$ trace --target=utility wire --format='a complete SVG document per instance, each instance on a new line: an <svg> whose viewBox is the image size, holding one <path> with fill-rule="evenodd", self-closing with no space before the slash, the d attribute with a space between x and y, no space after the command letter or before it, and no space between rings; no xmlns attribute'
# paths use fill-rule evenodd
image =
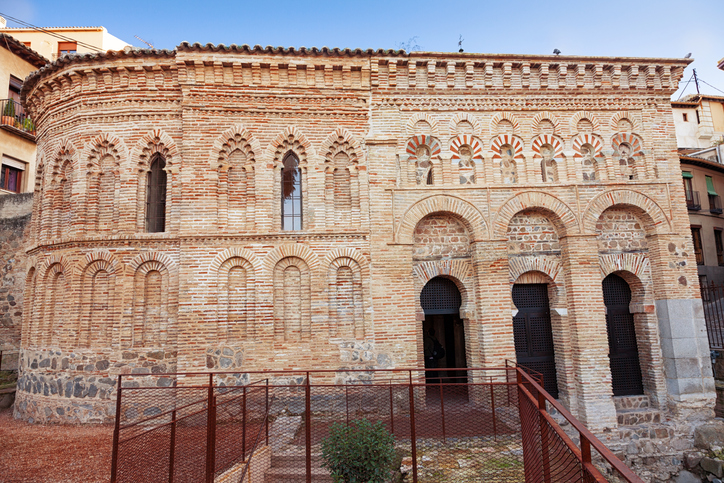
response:
<svg viewBox="0 0 724 483"><path fill-rule="evenodd" d="M724 95L724 91L723 91L712 85L704 81L700 78L699 77L699 81L718 91L723 93Z"/></svg>
<svg viewBox="0 0 724 483"><path fill-rule="evenodd" d="M692 75L682 90L680 95L678 99L677 97L677 101L681 99L682 95L683 96L686 89L693 78L693 73Z"/></svg>
<svg viewBox="0 0 724 483"><path fill-rule="evenodd" d="M70 37L65 36L34 25L13 17L0 12L0 16L2 16L10 20L26 27L30 28L34 30L40 31L57 38L66 41L74 42L78 45L94 50L98 52L104 52L103 49L87 43L79 41Z"/></svg>

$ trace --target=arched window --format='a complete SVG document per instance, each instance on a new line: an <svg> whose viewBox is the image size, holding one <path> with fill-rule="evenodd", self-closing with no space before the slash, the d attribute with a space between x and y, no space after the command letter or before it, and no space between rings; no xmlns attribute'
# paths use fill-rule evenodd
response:
<svg viewBox="0 0 724 483"><path fill-rule="evenodd" d="M281 189L282 197L281 203L282 211L282 230L302 230L302 188L301 171L298 160L294 154L290 152L285 156L281 173L282 191Z"/></svg>
<svg viewBox="0 0 724 483"><path fill-rule="evenodd" d="M167 176L164 170L165 166L165 160L160 156L156 156L153 160L147 176L146 225L146 232L165 232L165 212L166 196Z"/></svg>

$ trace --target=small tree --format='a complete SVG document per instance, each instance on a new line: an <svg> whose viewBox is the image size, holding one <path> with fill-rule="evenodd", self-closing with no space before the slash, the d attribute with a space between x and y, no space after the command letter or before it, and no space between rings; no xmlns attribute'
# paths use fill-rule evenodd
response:
<svg viewBox="0 0 724 483"><path fill-rule="evenodd" d="M372 423L366 419L353 421L348 425L334 423L331 427L329 436L322 441L321 448L324 468L329 469L335 482L342 483L382 483L388 481L392 470L391 466L395 457L394 438L387 430L381 422Z"/></svg>
<svg viewBox="0 0 724 483"><path fill-rule="evenodd" d="M14 101L12 100L7 100L6 103L5 107L3 111L3 116L14 117L15 115L15 110Z"/></svg>

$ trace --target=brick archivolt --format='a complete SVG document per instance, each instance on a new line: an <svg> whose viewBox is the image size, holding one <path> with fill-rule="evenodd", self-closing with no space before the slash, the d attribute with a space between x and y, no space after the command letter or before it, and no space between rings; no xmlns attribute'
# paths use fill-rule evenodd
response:
<svg viewBox="0 0 724 483"><path fill-rule="evenodd" d="M293 257L303 260L310 271L315 272L320 266L318 257L311 249L304 245L298 244L286 244L273 249L264 259L261 265L270 280L274 270L277 265L283 258Z"/></svg>
<svg viewBox="0 0 724 483"><path fill-rule="evenodd" d="M243 125L235 125L225 131L219 136L215 140L209 155L210 163L210 168L215 170L219 168L228 166L228 156L237 148L241 149L252 159L263 152L259 141Z"/></svg>
<svg viewBox="0 0 724 483"><path fill-rule="evenodd" d="M554 130L554 134L559 133L561 125L558 119L553 115L549 112L541 112L534 116L531 122L531 131L535 133L535 132L539 132L541 122L545 120L549 121L553 126Z"/></svg>
<svg viewBox="0 0 724 483"><path fill-rule="evenodd" d="M461 295L461 300L460 313L462 318L469 319L475 317L475 310L474 283L471 264L469 259L449 259L447 260L441 260L418 262L414 262L413 267L414 282L416 297L416 311L419 317L424 317L424 312L420 304L420 299L419 295L426 284L433 278L440 276L447 278L455 282Z"/></svg>
<svg viewBox="0 0 724 483"><path fill-rule="evenodd" d="M276 136L272 142L268 145L267 152L267 159L273 159L274 168L281 169L284 157L289 151L293 151L298 158L300 167L306 168L309 159L315 159L316 153L311 143L302 131L295 126L289 126Z"/></svg>
<svg viewBox="0 0 724 483"><path fill-rule="evenodd" d="M579 111L572 115L569 122L569 128L571 133L578 133L578 123L582 120L587 120L592 123L592 131L600 131L601 127L600 121L599 121L597 116L590 112L586 111Z"/></svg>
<svg viewBox="0 0 724 483"><path fill-rule="evenodd" d="M631 206L641 211L637 213L643 218L646 230L648 235L656 233L669 233L671 230L671 225L669 220L662 208L656 202L646 195L637 191L620 189L618 190L610 190L600 194L590 201L582 214L583 228L586 233L595 233L596 229L596 225L602 213L607 209L616 205L624 207Z"/></svg>
<svg viewBox="0 0 724 483"><path fill-rule="evenodd" d="M503 112L494 114L491 119L489 124L491 133L497 133L498 129L498 124L503 120L507 120L512 124L513 130L513 134L520 134L521 127L518 118L514 115L507 112Z"/></svg>
<svg viewBox="0 0 724 483"><path fill-rule="evenodd" d="M462 199L448 195L434 195L418 201L408 209L402 217L396 232L395 238L398 243L413 244L413 236L416 226L424 217L433 213L449 213L457 216L463 222L475 241L487 238L487 225L483 216L474 205Z"/></svg>
<svg viewBox="0 0 724 483"><path fill-rule="evenodd" d="M526 209L543 209L551 213L550 219L556 228L559 238L569 234L575 234L579 233L579 229L578 220L574 212L561 200L547 193L539 191L528 191L516 195L506 201L498 211L492 226L494 231L493 236L497 239L505 239L510 221L517 213Z"/></svg>
<svg viewBox="0 0 724 483"><path fill-rule="evenodd" d="M146 172L150 167L150 162L154 155L158 153L163 156L166 163L166 172L171 171L172 167L177 169L181 164L180 154L176 143L171 136L159 129L155 129L150 132L145 134L136 144L131 153L131 158L136 164L139 172Z"/></svg>
<svg viewBox="0 0 724 483"><path fill-rule="evenodd" d="M135 273L143 265L148 262L156 262L160 263L170 271L175 273L177 269L177 263L169 256L167 254L155 251L148 251L138 255L131 260L128 265Z"/></svg>
<svg viewBox="0 0 724 483"><path fill-rule="evenodd" d="M416 113L408 119L405 128L406 136L413 136L423 134L431 135L435 137L440 137L440 131L438 123L436 119L427 113ZM423 121L430 125L430 133L421 133L416 130L416 126L419 121Z"/></svg>
<svg viewBox="0 0 724 483"><path fill-rule="evenodd" d="M337 259L342 259L346 258L354 260L359 266L363 273L367 273L369 266L369 260L364 256L360 250L355 248L346 247L344 248L336 248L328 252L324 260L324 266L332 266Z"/></svg>
<svg viewBox="0 0 724 483"><path fill-rule="evenodd" d="M330 134L320 146L319 152L323 155L326 160L330 160L339 152L339 147L343 145L349 145L349 151L345 153L357 164L363 155L363 151L357 139L347 130L343 128L337 128L334 132Z"/></svg>
<svg viewBox="0 0 724 483"><path fill-rule="evenodd" d="M458 113L453 116L450 120L448 125L450 133L455 133L457 130L458 124L462 122L469 122L473 127L473 136L481 137L483 134L483 128L477 117L469 113Z"/></svg>
<svg viewBox="0 0 724 483"><path fill-rule="evenodd" d="M122 274L124 270L125 265L116 258L113 254L106 250L100 250L87 253L76 266L76 274L81 275L87 272L92 265L96 267L104 267L101 269L111 272Z"/></svg>
<svg viewBox="0 0 724 483"><path fill-rule="evenodd" d="M80 162L85 164L85 174L96 173L101 170L101 161L104 157L109 156L113 157L115 165L119 168L123 165L128 158L128 149L124 141L116 135L111 133L101 133L86 144L80 154ZM119 169L114 174L120 174Z"/></svg>
<svg viewBox="0 0 724 483"><path fill-rule="evenodd" d="M240 258L248 261L254 271L260 271L261 266L256 257L251 251L245 248L237 247L233 247L225 250L215 256L209 266L210 270L214 273L218 272L221 266L228 260L234 258Z"/></svg>
<svg viewBox="0 0 724 483"><path fill-rule="evenodd" d="M614 254L599 255L599 259L601 274L603 278L612 273L623 271L629 272L640 278L647 276L651 268L649 259L645 254L637 253L620 253Z"/></svg>
<svg viewBox="0 0 724 483"><path fill-rule="evenodd" d="M632 125L632 131L640 131L640 123L632 117L631 113L624 111L620 111L613 114L609 120L608 124L610 129L617 131L619 121L624 120L628 120Z"/></svg>
<svg viewBox="0 0 724 483"><path fill-rule="evenodd" d="M559 276L562 272L560 260L558 256L515 256L508 259L510 278L512 284L522 275L528 272L535 271L544 273L557 284L561 284Z"/></svg>

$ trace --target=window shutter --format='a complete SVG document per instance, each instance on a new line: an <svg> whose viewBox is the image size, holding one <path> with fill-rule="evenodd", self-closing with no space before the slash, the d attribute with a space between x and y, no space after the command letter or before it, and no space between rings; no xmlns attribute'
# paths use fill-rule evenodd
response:
<svg viewBox="0 0 724 483"><path fill-rule="evenodd" d="M685 178L689 179L693 178L693 176L691 172L683 171L682 174L683 178Z"/></svg>
<svg viewBox="0 0 724 483"><path fill-rule="evenodd" d="M717 196L717 192L715 190L713 185L713 181L712 177L708 176L706 176L707 191L709 195L713 196Z"/></svg>

